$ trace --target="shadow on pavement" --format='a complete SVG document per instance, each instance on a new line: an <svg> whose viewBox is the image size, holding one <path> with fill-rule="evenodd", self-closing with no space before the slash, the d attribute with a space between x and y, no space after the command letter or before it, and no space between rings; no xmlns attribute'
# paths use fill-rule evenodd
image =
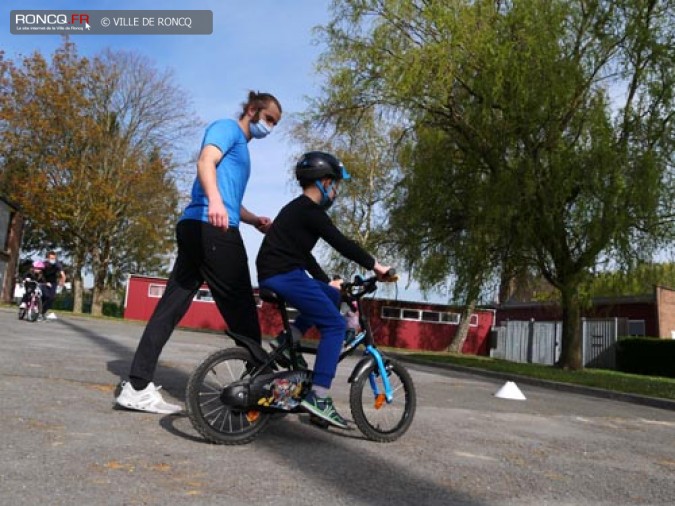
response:
<svg viewBox="0 0 675 506"><path fill-rule="evenodd" d="M346 434L338 429L327 430L316 427L312 431L298 430L298 425L282 419L273 422L252 444L263 445L273 451L288 465L289 473L297 472L296 478L310 480L319 486L323 485L331 489L339 490L348 498L345 503L367 504L371 506L390 506L394 504L406 504L476 506L484 504L465 494L453 491L449 471L447 486L435 482L418 473L414 467L409 467L390 459L370 454L369 447L383 444L366 441L358 430ZM354 445L346 442L353 437L362 439L361 451L354 451ZM384 445L392 455L396 455L396 442Z"/></svg>
<svg viewBox="0 0 675 506"><path fill-rule="evenodd" d="M374 506L390 506L394 504L438 504L464 506L480 506L484 504L464 494L453 491L448 481L448 486L444 486L420 475L415 470L389 460L368 453L368 446L380 444L366 441L358 430L341 433L336 430L328 430L315 427L309 431L301 427L310 424L301 418L302 424L288 423L288 417L272 421L269 427L251 444L261 445L274 452L286 462L289 468L289 479L302 479L302 475L316 483L340 490L342 494L351 498L354 502ZM120 358L106 362L108 370L117 376L125 377L135 351L87 328L60 318L59 323L70 328L78 334ZM189 375L182 371L165 365L157 372L156 383L161 384L177 398L185 400L184 391ZM180 429L177 425L185 422L187 416L163 416L159 421L160 426L169 433L186 440L198 443L206 443L203 439ZM349 443L355 439L362 439L363 451L355 452ZM396 442L386 446L396 453Z"/></svg>
<svg viewBox="0 0 675 506"><path fill-rule="evenodd" d="M69 327L81 336L82 336L120 358L106 362L108 371L122 379L127 378L135 350L121 344L101 334L94 332L82 325L64 319L60 319L55 322ZM165 364L160 360L160 365L157 370L154 380L155 384L162 385L162 388L170 393L178 399L184 402L185 398L185 388L190 374Z"/></svg>

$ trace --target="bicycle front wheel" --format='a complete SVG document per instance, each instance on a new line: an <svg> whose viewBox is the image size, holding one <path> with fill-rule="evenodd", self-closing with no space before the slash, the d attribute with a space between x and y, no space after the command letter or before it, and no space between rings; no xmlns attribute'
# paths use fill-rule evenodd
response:
<svg viewBox="0 0 675 506"><path fill-rule="evenodd" d="M350 394L350 408L356 424L360 431L370 440L380 442L391 442L396 440L406 432L412 423L416 407L416 395L413 382L407 370L399 363L391 359L386 359L385 367L393 394L393 399L389 404L384 397L384 385L378 368L375 363L351 385ZM375 385L379 394L376 395L372 385Z"/></svg>
<svg viewBox="0 0 675 506"><path fill-rule="evenodd" d="M29 305L28 309L27 310L27 319L32 322L38 321L37 320L41 313L41 304L33 301Z"/></svg>
<svg viewBox="0 0 675 506"><path fill-rule="evenodd" d="M255 366L250 351L240 347L220 350L209 355L195 370L189 378L186 394L187 413L195 429L208 441L218 444L234 445L247 443L254 439L257 434L265 428L271 415L254 410L240 410L223 404L220 397L223 388L234 382L247 378Z"/></svg>

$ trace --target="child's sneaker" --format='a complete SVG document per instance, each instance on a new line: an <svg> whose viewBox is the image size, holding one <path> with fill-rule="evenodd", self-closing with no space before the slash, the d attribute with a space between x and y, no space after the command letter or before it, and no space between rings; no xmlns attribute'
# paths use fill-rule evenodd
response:
<svg viewBox="0 0 675 506"><path fill-rule="evenodd" d="M317 396L314 391L310 391L310 393L301 401L301 405L307 412L320 418L337 427L344 429L348 429L348 423L343 417L338 414L333 404L332 398L328 396L322 398Z"/></svg>
<svg viewBox="0 0 675 506"><path fill-rule="evenodd" d="M134 389L130 382L124 381L119 395L116 399L117 404L128 409L160 414L174 414L181 411L183 407L165 402L160 393L161 386L157 387L151 381L145 389L138 391Z"/></svg>
<svg viewBox="0 0 675 506"><path fill-rule="evenodd" d="M282 345L286 343L287 335L284 331L275 338L270 341L270 345L273 350L275 350ZM303 369L308 369L308 365L301 352L298 350L296 352L297 366ZM282 353L282 357L284 358L284 363L279 363L284 367L289 367L291 362L290 348L286 348Z"/></svg>

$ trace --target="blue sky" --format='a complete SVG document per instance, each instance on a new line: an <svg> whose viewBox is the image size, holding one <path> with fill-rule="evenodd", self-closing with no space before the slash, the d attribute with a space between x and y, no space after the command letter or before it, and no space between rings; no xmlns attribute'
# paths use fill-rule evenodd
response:
<svg viewBox="0 0 675 506"><path fill-rule="evenodd" d="M322 78L313 70L318 57L325 48L318 44L312 30L330 19L330 0L257 0L246 2L226 2L222 0L108 1L65 1L3 0L3 13L0 17L0 45L9 59L38 50L48 56L63 42L59 35L11 35L9 25L10 11L16 9L105 10L204 9L213 11L214 26L212 35L187 36L183 35L147 35L71 36L81 55L93 55L106 48L134 51L147 57L160 69L172 69L176 83L186 91L192 102L192 107L204 124L225 117L236 117L249 89L271 92L280 100L284 111L281 127L292 114L302 112L307 106L306 97L319 93ZM264 140L251 142L252 173L244 203L254 213L274 217L281 207L298 192L289 182L289 172L300 148L292 143L280 130ZM242 231L249 255L253 280L256 276L253 262L262 238L252 227L243 227ZM408 291L399 286L399 298L420 299L417 290ZM199 132L194 139L185 139L185 145L196 152L203 132Z"/></svg>

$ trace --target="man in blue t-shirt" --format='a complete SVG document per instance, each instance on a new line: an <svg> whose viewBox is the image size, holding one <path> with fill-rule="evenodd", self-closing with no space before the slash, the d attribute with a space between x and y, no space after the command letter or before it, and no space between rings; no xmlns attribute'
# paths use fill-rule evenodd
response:
<svg viewBox="0 0 675 506"><path fill-rule="evenodd" d="M238 229L241 222L254 226L264 234L271 224L270 218L256 215L241 205L250 173L250 161L248 143L252 138L263 139L281 119L281 105L272 94L251 92L238 120L228 119L216 121L206 129L197 165L197 175L192 188L190 201L176 227L178 254L166 289L144 331L133 359L128 381L123 381L116 402L125 408L163 414L177 413L183 409L179 406L165 402L152 380L162 350L176 325L184 315L197 291L204 282L208 284L215 302L230 330L260 341L261 335L244 244Z"/></svg>

